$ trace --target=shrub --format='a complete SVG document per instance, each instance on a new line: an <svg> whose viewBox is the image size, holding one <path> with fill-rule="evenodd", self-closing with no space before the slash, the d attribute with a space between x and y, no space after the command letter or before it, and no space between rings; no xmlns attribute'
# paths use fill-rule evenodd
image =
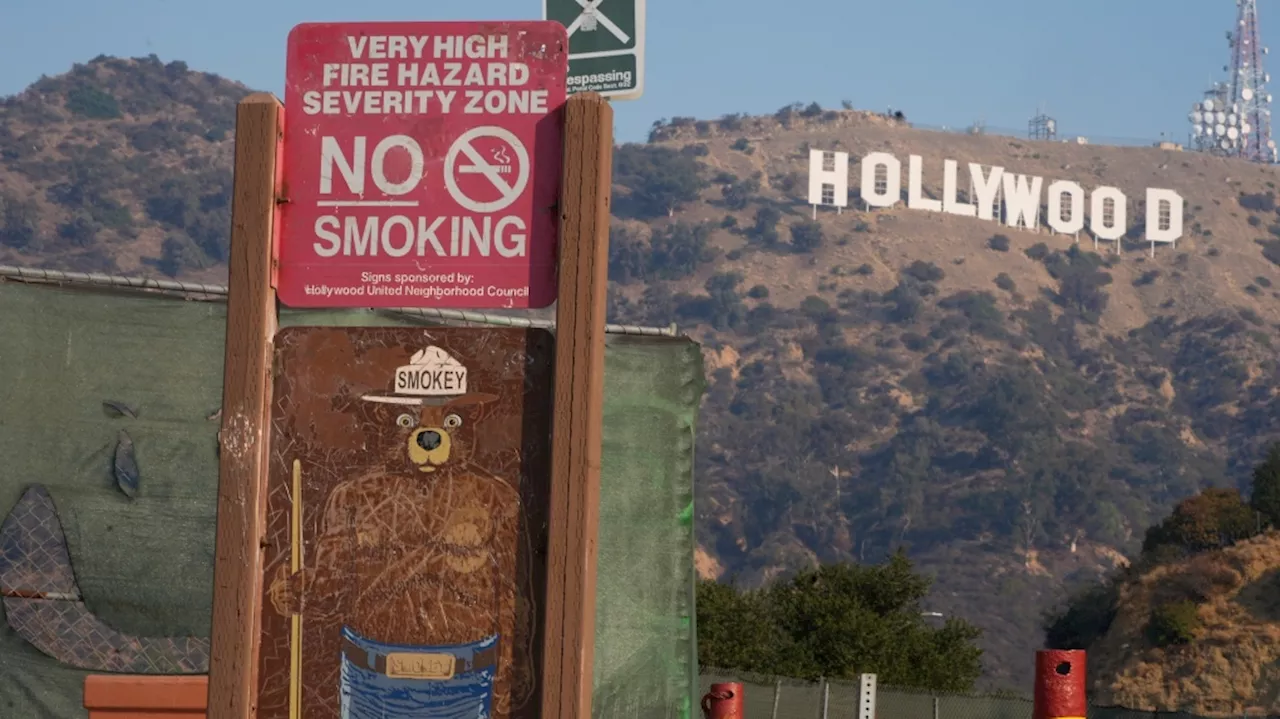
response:
<svg viewBox="0 0 1280 719"><path fill-rule="evenodd" d="M67 110L73 114L93 119L113 119L121 117L121 110L117 99L110 94L91 87L79 87L69 91L66 103Z"/></svg>
<svg viewBox="0 0 1280 719"><path fill-rule="evenodd" d="M1138 278L1133 281L1133 286L1143 286L1152 284L1161 274L1160 270L1154 269L1145 272Z"/></svg>
<svg viewBox="0 0 1280 719"><path fill-rule="evenodd" d="M1161 604L1154 608L1150 616L1147 627L1148 640L1154 645L1160 647L1187 644L1193 641L1202 625L1196 603L1189 601L1178 601Z"/></svg>
<svg viewBox="0 0 1280 719"><path fill-rule="evenodd" d="M20 250L33 250L41 243L38 232L38 208L34 203L9 196L0 195L0 244Z"/></svg>
<svg viewBox="0 0 1280 719"><path fill-rule="evenodd" d="M1239 197L1238 202L1241 207L1248 210L1264 212L1273 212L1276 208L1275 196L1270 193L1260 193L1252 194L1242 193Z"/></svg>
<svg viewBox="0 0 1280 719"><path fill-rule="evenodd" d="M186 237L179 235L172 235L163 240L161 256L155 262L157 268L165 274L171 277L177 277L187 268L200 269L208 266L208 259L196 244Z"/></svg>
<svg viewBox="0 0 1280 719"><path fill-rule="evenodd" d="M995 285L1000 289L1006 291L1011 292L1016 289L1016 285L1013 279L1006 273L1002 273L998 274L994 281Z"/></svg>
<svg viewBox="0 0 1280 719"><path fill-rule="evenodd" d="M738 210L745 209L750 201L760 191L760 176L758 173L742 180L732 176L727 182L723 182L724 186L722 191L725 205L729 208Z"/></svg>
<svg viewBox="0 0 1280 719"><path fill-rule="evenodd" d="M1260 239L1254 241L1262 247L1262 253L1265 258L1280 267L1280 240L1270 239ZM1216 256L1216 252L1217 248L1211 248L1209 252L1210 256Z"/></svg>
<svg viewBox="0 0 1280 719"><path fill-rule="evenodd" d="M998 234L993 236L989 239L987 244L990 249L1001 252L1008 252L1010 248L1010 240L1006 235Z"/></svg>
<svg viewBox="0 0 1280 719"><path fill-rule="evenodd" d="M753 226L746 231L748 237L767 246L774 246L779 240L777 228L777 224L781 218L781 213L775 208L771 206L759 207L755 214Z"/></svg>
<svg viewBox="0 0 1280 719"><path fill-rule="evenodd" d="M769 291L767 287L763 285L756 285L749 289L747 293L748 297L755 299L766 299L769 295Z"/></svg>
<svg viewBox="0 0 1280 719"><path fill-rule="evenodd" d="M903 270L903 274L926 283L935 282L942 279L945 276L943 271L934 263L917 260Z"/></svg>
<svg viewBox="0 0 1280 719"><path fill-rule="evenodd" d="M824 241L824 235L821 225L813 221L805 220L791 225L790 230L792 241L792 247L794 251L800 253L813 251L822 245Z"/></svg>
<svg viewBox="0 0 1280 719"><path fill-rule="evenodd" d="M1268 449L1266 458L1253 469L1250 504L1252 509L1261 514L1266 521L1273 526L1280 524L1280 443L1273 443Z"/></svg>
<svg viewBox="0 0 1280 719"><path fill-rule="evenodd" d="M908 331L902 334L899 339L906 348L915 352L923 352L928 351L934 342L928 337L915 332Z"/></svg>
<svg viewBox="0 0 1280 719"><path fill-rule="evenodd" d="M97 224L89 217L83 214L76 214L68 221L58 225L57 232L59 237L68 241L72 244L79 247L87 247L93 244L98 230Z"/></svg>

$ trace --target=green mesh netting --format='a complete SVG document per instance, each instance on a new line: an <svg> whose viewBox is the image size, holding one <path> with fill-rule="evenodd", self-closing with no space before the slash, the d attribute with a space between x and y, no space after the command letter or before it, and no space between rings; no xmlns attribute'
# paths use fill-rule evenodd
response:
<svg viewBox="0 0 1280 719"><path fill-rule="evenodd" d="M207 419L220 405L225 305L139 295L0 283L0 452L0 511L6 515L28 484L47 485L58 508L80 588L91 610L118 630L139 635L208 635L210 622L217 467L215 450L218 421ZM698 346L686 339L610 336L606 357L606 392L596 635L595 715L599 717L689 717L698 687L693 618L693 530L690 519L694 422L704 383ZM64 667L31 647L5 625L0 625L0 717L67 719L87 716L82 704L84 671ZM117 432L124 427L133 437L142 474L138 499L130 502L114 487L109 463ZM364 311L285 312L282 325L413 325L414 320ZM103 400L121 401L139 409L138 418L113 417L102 408Z"/></svg>

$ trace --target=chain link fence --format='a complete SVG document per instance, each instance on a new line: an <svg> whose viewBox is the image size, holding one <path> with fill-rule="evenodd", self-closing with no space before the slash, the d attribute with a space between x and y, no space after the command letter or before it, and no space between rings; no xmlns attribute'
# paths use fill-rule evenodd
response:
<svg viewBox="0 0 1280 719"><path fill-rule="evenodd" d="M701 691L704 695L715 682L739 682L743 684L745 719L859 719L859 686L856 681L830 680L811 682L790 678L756 676L723 670L707 669L701 673ZM881 686L876 689L874 719L1033 719L1032 699L1002 694L982 695L939 694ZM1136 710L1111 706L1090 706L1087 719L1207 719L1198 715L1182 712ZM1248 714L1254 719L1276 719L1264 714Z"/></svg>
<svg viewBox="0 0 1280 719"><path fill-rule="evenodd" d="M724 670L707 669L701 673L701 689L704 694L714 682L742 682L744 689L745 719L857 719L859 715L859 685L857 681L841 680L826 680L812 682L791 678L757 676ZM940 694L897 689L880 685L875 692L875 719L1032 719L1032 703L1030 699L996 695L962 695ZM1136 717L1101 716L1097 719L1136 719Z"/></svg>

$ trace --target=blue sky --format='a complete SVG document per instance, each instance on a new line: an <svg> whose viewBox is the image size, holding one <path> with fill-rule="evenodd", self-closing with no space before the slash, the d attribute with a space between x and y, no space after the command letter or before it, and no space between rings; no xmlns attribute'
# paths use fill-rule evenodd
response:
<svg viewBox="0 0 1280 719"><path fill-rule="evenodd" d="M1062 134L1157 139L1163 131L1185 140L1189 107L1221 72L1229 56L1224 34L1234 24L1236 5L1229 0L979 0L789 0L653 0L648 13L647 87L641 100L615 103L619 141L642 141L654 120L676 115L709 118L732 112L765 113L797 100L837 107L844 98L865 109L899 108L914 122L962 127L980 119L989 126L1021 129L1042 103L1057 120ZM205 0L0 0L0 95L16 93L43 74L58 74L99 54L141 56L153 53L278 94L282 93L286 36L291 26L303 21L539 19L542 0ZM1280 3L1260 9L1264 44L1272 27L1280 50ZM1273 65L1280 85L1280 54Z"/></svg>

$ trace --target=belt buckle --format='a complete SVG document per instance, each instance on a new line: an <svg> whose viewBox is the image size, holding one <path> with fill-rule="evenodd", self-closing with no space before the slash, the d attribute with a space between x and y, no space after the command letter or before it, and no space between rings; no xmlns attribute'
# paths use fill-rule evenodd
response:
<svg viewBox="0 0 1280 719"><path fill-rule="evenodd" d="M451 654L439 653L393 652L386 655L386 674L389 678L412 679L446 680L454 677L456 668L456 657Z"/></svg>

